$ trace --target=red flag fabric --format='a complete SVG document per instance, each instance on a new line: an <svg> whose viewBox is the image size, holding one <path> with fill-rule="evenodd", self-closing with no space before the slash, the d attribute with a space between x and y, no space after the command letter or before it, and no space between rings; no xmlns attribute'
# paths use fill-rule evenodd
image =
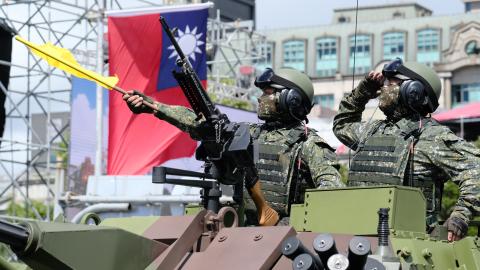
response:
<svg viewBox="0 0 480 270"><path fill-rule="evenodd" d="M159 101L168 104L188 106L188 102L170 72L175 67L176 53L172 50L171 43L162 29L159 20L160 13L165 16L171 28L179 27L178 41L204 84L206 86L206 61L205 46L206 26L208 10L204 7L196 10L183 9L143 15L109 16L108 21L109 61L110 74L116 74L120 79L119 86L125 89L135 89L141 91ZM120 95L112 90L109 95L109 129L107 175L138 175L145 174L151 171L153 167L171 159L191 156L194 152L197 144L185 133L164 121L159 120L150 114L135 115L130 111ZM192 48L192 39L195 43Z"/></svg>

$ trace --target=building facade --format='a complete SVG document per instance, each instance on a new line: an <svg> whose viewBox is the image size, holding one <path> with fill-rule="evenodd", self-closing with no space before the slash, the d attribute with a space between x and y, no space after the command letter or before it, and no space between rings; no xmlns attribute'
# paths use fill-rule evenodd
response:
<svg viewBox="0 0 480 270"><path fill-rule="evenodd" d="M418 61L433 67L438 73L442 81L443 89L440 99L440 110L447 109L463 104L480 100L480 7L480 0L465 0L465 13L445 16L433 16L432 11L416 3L406 3L377 6L359 7L357 28L355 22L356 8L335 9L332 24L307 27L269 30L263 31L269 41L264 49L267 60L256 66L260 69L270 66L274 68L291 67L304 71L314 80L315 94L315 102L321 107L331 110L337 110L341 98L352 89L367 72L375 69L380 70L386 62L399 57L406 61Z"/></svg>

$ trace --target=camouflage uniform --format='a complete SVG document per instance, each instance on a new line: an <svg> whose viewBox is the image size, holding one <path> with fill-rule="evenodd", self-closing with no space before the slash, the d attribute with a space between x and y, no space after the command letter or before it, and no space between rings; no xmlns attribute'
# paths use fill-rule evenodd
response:
<svg viewBox="0 0 480 270"><path fill-rule="evenodd" d="M252 137L259 147L259 156L256 165L264 194L266 199L282 218L290 213L288 208L291 203L302 203L305 188L321 188L343 186L338 171L335 167L337 166L336 157L332 148L312 130L305 131L304 126L299 122L287 124L276 122L261 124L251 124L250 129ZM195 113L186 107L159 104L156 115L159 119L164 120L189 133L191 137L197 140L201 140L201 136L197 130L202 121L195 121L196 117ZM247 209L252 209L254 203L247 197Z"/></svg>
<svg viewBox="0 0 480 270"><path fill-rule="evenodd" d="M480 150L453 134L448 128L441 125L431 118L422 117L420 121L412 117L405 117L395 120L390 119L375 121L369 124L361 122L362 113L370 97L365 93L372 93L376 84L364 79L355 90L341 101L339 111L334 120L334 132L341 142L353 149L358 151L352 161L348 185L402 184L421 188L427 200L427 222L433 225L441 207L441 199L444 182L451 180L459 186L460 196L451 216L460 218L468 224L469 220L480 212ZM380 177L385 174L391 177ZM400 149L406 146L408 149Z"/></svg>

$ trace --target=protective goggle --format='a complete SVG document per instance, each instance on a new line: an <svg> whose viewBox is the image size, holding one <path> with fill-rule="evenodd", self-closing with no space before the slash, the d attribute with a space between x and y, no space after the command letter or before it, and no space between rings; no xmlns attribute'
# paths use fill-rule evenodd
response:
<svg viewBox="0 0 480 270"><path fill-rule="evenodd" d="M270 86L272 83L273 85L272 79L275 75L273 70L271 68L267 68L262 74L255 79L254 85L259 88L262 89L263 89Z"/></svg>
<svg viewBox="0 0 480 270"><path fill-rule="evenodd" d="M267 68L262 74L255 79L254 85L260 89L264 89L268 87L272 87L277 88L282 85L282 88L295 89L301 89L300 87L291 81L288 80L281 77L277 76L271 68Z"/></svg>
<svg viewBox="0 0 480 270"><path fill-rule="evenodd" d="M402 59L398 58L396 58L396 59L387 64L385 64L382 71L382 75L387 78L392 77L393 77L398 74L399 70L399 66L400 68L403 64L403 63Z"/></svg>

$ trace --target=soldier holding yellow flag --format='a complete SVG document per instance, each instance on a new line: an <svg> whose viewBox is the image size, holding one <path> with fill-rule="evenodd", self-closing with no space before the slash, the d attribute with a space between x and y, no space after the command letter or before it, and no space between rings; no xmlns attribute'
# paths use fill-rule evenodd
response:
<svg viewBox="0 0 480 270"><path fill-rule="evenodd" d="M303 122L312 108L313 86L307 75L294 69L284 68L275 72L271 69L266 69L264 73L256 79L255 85L261 89L263 93L259 100L258 117L266 122L262 124L250 124L250 133L254 141L259 147L259 158L255 164L263 193L267 202L280 216L281 224L288 224L291 203L303 203L305 188L321 188L338 187L343 185L336 167L337 163L334 151L327 143L312 130L307 128ZM131 91L123 97L133 113L152 113L158 118L168 122L191 135L193 139L202 140L201 125L203 119L198 119L195 113L189 109L181 106L173 106L154 101L153 99L137 91ZM257 220L256 208L254 204L256 198L251 194L253 199L247 198L247 223L265 225L264 220ZM156 109L143 105L144 100L155 105ZM248 190L250 184L246 183Z"/></svg>
<svg viewBox="0 0 480 270"><path fill-rule="evenodd" d="M306 188L322 188L343 186L337 168L336 157L332 148L312 130L305 127L303 121L307 121L307 116L312 106L313 90L312 82L305 74L293 69L281 69L276 72L268 68L262 75L257 78L255 83L264 93L259 99L258 117L266 122L260 125L252 124L250 131L252 138L259 146L259 158L255 165L267 201L276 212L271 213L282 218L281 224L287 224L291 203L303 203L303 196ZM160 119L164 120L189 133L193 138L199 140L203 139L197 128L201 123L202 119L197 119L196 114L187 108L178 106L171 106L157 102L139 92L126 91L116 86L118 77L105 77L85 69L78 64L68 50L56 47L49 43L42 45L37 45L17 37L16 39L31 48L33 53L47 60L49 64L79 77L94 81L106 88L115 90L123 94L126 101L133 113L152 113ZM253 198L247 200L247 224L273 225L278 221L278 217L273 218L263 214L257 214L253 205L264 199L256 197L264 195L257 190L253 191L252 187L261 185L245 183Z"/></svg>

